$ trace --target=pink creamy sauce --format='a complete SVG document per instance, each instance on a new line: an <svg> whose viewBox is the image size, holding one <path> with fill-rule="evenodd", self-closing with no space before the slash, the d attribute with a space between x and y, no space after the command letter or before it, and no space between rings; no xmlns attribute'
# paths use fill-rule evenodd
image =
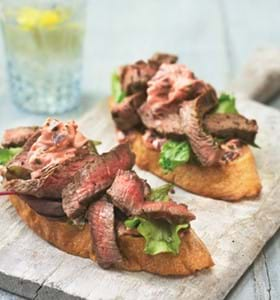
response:
<svg viewBox="0 0 280 300"><path fill-rule="evenodd" d="M171 103L175 101L186 100L193 96L193 91L196 91L201 88L204 83L196 78L193 72L191 71L185 66L181 64L162 64L158 71L152 79L148 82L147 97L147 102L153 104L153 108L157 109L157 102L160 108L163 102L167 104Z"/></svg>
<svg viewBox="0 0 280 300"><path fill-rule="evenodd" d="M75 156L78 148L82 147L88 140L88 139L81 134L77 129L78 127L76 123L72 121L66 123L54 119L48 118L41 130L41 135L38 139L32 146L27 156L27 165L32 171L32 178L37 178L40 174L42 169L58 163L61 163L70 158L76 157Z"/></svg>
<svg viewBox="0 0 280 300"><path fill-rule="evenodd" d="M146 147L150 149L160 151L163 145L167 140L166 138L158 136L153 130L150 130L148 128L142 136L142 139ZM135 135L134 136L134 131L131 130L127 132L122 131L118 129L116 133L117 133L117 139L119 143L129 143L131 139L132 140L134 139Z"/></svg>

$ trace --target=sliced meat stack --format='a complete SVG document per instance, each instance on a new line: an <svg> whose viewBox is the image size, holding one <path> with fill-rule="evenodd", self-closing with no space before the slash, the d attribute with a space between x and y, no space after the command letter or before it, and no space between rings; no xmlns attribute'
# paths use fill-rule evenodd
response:
<svg viewBox="0 0 280 300"><path fill-rule="evenodd" d="M50 219L64 221L68 218L75 222L88 221L91 233L93 250L101 267L108 268L121 262L123 258L117 245L117 234L139 234L134 230L125 228L123 221L132 216L138 216L152 220L162 220L176 224L187 223L195 218L185 205L176 203L172 201L166 202L155 202L148 200L152 190L147 182L136 175L131 169L134 164L135 158L128 145L124 144L117 146L109 152L99 155L92 150L90 142L85 141L82 146L76 149L75 156L62 161L49 164L42 168L36 177L31 171L27 179L19 178L14 173L15 179L6 180L5 185L6 190L20 195L22 200L26 202L30 207L40 215ZM28 138L23 147L23 151L9 164L7 168L26 167L26 162L30 150L36 143L42 135L43 128L36 131ZM168 59L163 57L157 59ZM65 128L64 124L59 124Z"/></svg>
<svg viewBox="0 0 280 300"><path fill-rule="evenodd" d="M139 101L132 101L133 97L129 96L125 99L123 103L115 104L112 109L112 115L117 128L125 133L130 129L151 130L156 133L162 138L171 138L187 139L190 143L193 151L202 165L207 167L224 163L230 161L230 157L236 158L236 153L229 151L224 151L223 147L216 141L215 137L227 140L238 139L245 143L254 144L255 137L258 130L256 121L248 119L238 114L218 114L212 113L218 104L218 99L215 91L212 86L197 78L186 66L176 63L177 57L165 54L156 54L146 63L142 61L135 64L129 65L122 69L121 84L125 92L132 93L136 97L135 89L128 89L127 86L131 86L127 83L128 77L130 80L130 85L133 81L137 87L142 87L136 90L142 92L143 98ZM148 72L148 65L156 72ZM133 75L128 75L130 70L134 70ZM140 70L136 76L136 65Z"/></svg>
<svg viewBox="0 0 280 300"><path fill-rule="evenodd" d="M62 163L53 165L49 167L42 170L40 177L33 179L24 180L22 179L14 179L6 182L5 187L7 190L15 192L19 194L23 194L33 196L38 198L42 198L46 197L49 198L58 199L62 197L62 190L73 180L73 176L88 163L93 162L97 156L91 155L81 155L74 158L67 160Z"/></svg>
<svg viewBox="0 0 280 300"><path fill-rule="evenodd" d="M76 174L70 183L64 189L62 193L63 204L63 208L67 216L72 219L78 218L84 214L89 204L93 198L110 187L119 169L126 170L131 169L134 164L135 157L130 150L128 145L124 144L118 146L109 152L96 157L96 159L91 163L87 164L80 170Z"/></svg>
<svg viewBox="0 0 280 300"><path fill-rule="evenodd" d="M146 91L148 86L148 83L156 73L161 64L165 63L170 64L177 62L177 56L161 53L156 53L146 62L142 61L142 60L130 65L127 65L120 68L119 73L120 81L122 89L126 95L125 99L120 103L114 103L111 110L112 116L116 124L117 128L121 130L126 131L137 126L141 124L141 120L137 113L137 109L146 101L147 95Z"/></svg>

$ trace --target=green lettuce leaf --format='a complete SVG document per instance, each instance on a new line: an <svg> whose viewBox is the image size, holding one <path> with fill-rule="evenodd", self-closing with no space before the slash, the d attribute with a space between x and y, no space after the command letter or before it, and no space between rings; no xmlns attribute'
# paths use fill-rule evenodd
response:
<svg viewBox="0 0 280 300"><path fill-rule="evenodd" d="M8 163L13 157L22 151L22 148L0 148L0 165L4 165Z"/></svg>
<svg viewBox="0 0 280 300"><path fill-rule="evenodd" d="M112 83L111 89L112 87L112 95L116 103L121 103L126 96L125 92L122 89L119 76L115 73L113 73L112 78L111 85Z"/></svg>
<svg viewBox="0 0 280 300"><path fill-rule="evenodd" d="M166 202L170 200L169 196L169 192L173 189L174 185L172 184L166 184L156 188L152 189L152 190L148 197L148 200L157 202L160 201Z"/></svg>
<svg viewBox="0 0 280 300"><path fill-rule="evenodd" d="M189 161L191 152L191 148L188 142L184 141L185 142L178 142L170 140L163 145L160 155L159 163L165 172L172 171L179 165L185 163Z"/></svg>
<svg viewBox="0 0 280 300"><path fill-rule="evenodd" d="M232 95L226 93L222 93L219 98L218 101L219 101L218 104L217 108L214 111L214 113L234 113L232 114L238 113L238 112L235 105L236 98Z"/></svg>
<svg viewBox="0 0 280 300"><path fill-rule="evenodd" d="M175 255L179 254L180 246L181 242L180 238L178 234L180 230L189 228L189 224L183 224L179 225L171 224L165 221L155 221L147 220L143 218L139 217L135 217L130 219L125 222L125 226L129 228L136 228L141 235L145 238L146 242L144 250L145 254L154 255L161 253L171 253Z"/></svg>

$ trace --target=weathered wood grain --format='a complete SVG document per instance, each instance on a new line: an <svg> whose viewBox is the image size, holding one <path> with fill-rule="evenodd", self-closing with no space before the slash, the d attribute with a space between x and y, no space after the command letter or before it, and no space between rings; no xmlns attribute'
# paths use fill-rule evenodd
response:
<svg viewBox="0 0 280 300"><path fill-rule="evenodd" d="M85 82L84 87L88 94L79 110L62 116L63 119L76 118L88 110L96 100L107 94L110 88L109 78L112 68L122 63L150 55L155 50L167 50L179 53L185 63L189 65L202 77L210 81L219 88L224 88L226 83L231 79L236 77L242 66L257 47L274 46L279 46L279 0L261 1L244 0L230 1L182 0L176 1L176 5L168 0L163 0L158 3L144 0L139 2L125 0L115 1L105 0L103 1L90 1L89 13L88 32L86 43L85 68ZM11 102L8 94L4 71L5 57L1 54L0 65L0 129L1 133L6 127L12 127L25 124L40 124L46 117L27 114L16 108ZM280 245L280 234L278 233L265 250L265 256L271 280L271 300L280 299L280 274L279 269ZM242 279L228 299L252 299L256 297L253 268ZM276 100L274 106L280 108L280 101ZM5 228L12 233L14 228ZM9 294L5 299L11 299ZM93 128L90 133L95 134Z"/></svg>
<svg viewBox="0 0 280 300"><path fill-rule="evenodd" d="M280 161L275 159L278 149L273 139L268 138L272 128L277 132L276 137L280 134L280 120L278 112L255 103L244 100L239 102L240 111L258 119L262 129L258 141L263 147L262 151L255 151L260 170L264 187L262 195L258 201L248 201L232 204L192 195L178 189L175 197L177 201L187 203L194 211L197 216L197 220L192 226L205 242L211 252L216 263L214 268L186 278L164 278L145 273L132 273L116 271L106 271L101 269L89 260L70 256L48 245L20 223L13 210L7 203L3 203L0 212L5 211L5 223L16 228L13 239L6 237L0 247L0 287L16 292L32 299L67 298L71 296L89 299L155 299L184 299L191 295L191 299L223 299L260 251L266 240L270 238L279 226L280 209L277 200L280 194L280 180L279 173ZM104 140L100 151L106 150L114 144L114 134L111 122L109 118L100 119L100 115L108 115L107 102L99 104L86 116L80 122L82 130L91 137ZM140 171L153 184L159 184L161 180L150 174ZM0 235L2 235L3 225L0 219ZM92 126L93 122L98 129L93 133ZM269 117L270 123L265 122Z"/></svg>

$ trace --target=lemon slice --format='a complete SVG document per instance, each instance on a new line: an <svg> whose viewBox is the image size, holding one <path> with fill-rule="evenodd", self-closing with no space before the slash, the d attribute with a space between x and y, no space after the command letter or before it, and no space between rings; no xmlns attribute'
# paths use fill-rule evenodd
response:
<svg viewBox="0 0 280 300"><path fill-rule="evenodd" d="M40 13L38 10L31 8L23 8L19 10L17 16L17 23L24 29L25 29L29 30L33 28L37 25L40 18Z"/></svg>
<svg viewBox="0 0 280 300"><path fill-rule="evenodd" d="M27 30L32 30L40 27L41 28L51 29L57 25L62 23L70 17L70 14L65 11L59 10L58 9L52 10L42 10L34 8L29 7L25 7L20 9L17 14L17 18L16 19L18 24L22 29Z"/></svg>

